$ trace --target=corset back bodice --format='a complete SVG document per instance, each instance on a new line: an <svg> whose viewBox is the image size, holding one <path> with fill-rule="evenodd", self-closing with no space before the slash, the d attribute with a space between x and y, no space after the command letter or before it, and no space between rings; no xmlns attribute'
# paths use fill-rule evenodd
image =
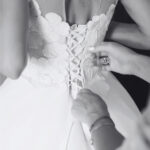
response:
<svg viewBox="0 0 150 150"><path fill-rule="evenodd" d="M74 98L79 89L81 89L87 81L94 77L94 75L101 75L100 68L92 66L92 58L93 58L92 54L88 52L87 48L91 46L95 46L96 44L100 44L104 39L107 30L113 14L116 4L112 3L109 7L107 13L101 13L100 15L96 15L84 25L79 25L75 24L71 26L66 22L62 20L62 19L58 14L51 12L46 14L44 18L42 15L38 4L35 0L31 0L31 6L29 28L29 35L28 39L29 43L29 50L28 48L29 56L29 60L28 65L23 74L24 77L34 84L46 86L49 86L53 84L61 85L61 83L66 83L69 88Z"/></svg>

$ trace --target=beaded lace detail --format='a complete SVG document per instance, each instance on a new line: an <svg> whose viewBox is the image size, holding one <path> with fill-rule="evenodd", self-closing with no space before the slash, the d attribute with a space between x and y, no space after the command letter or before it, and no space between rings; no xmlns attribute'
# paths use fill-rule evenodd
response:
<svg viewBox="0 0 150 150"><path fill-rule="evenodd" d="M101 72L100 68L92 66L93 56L87 49L90 46L94 46L101 43L103 41L115 8L115 4L112 4L106 14L97 15L92 18L86 25L76 25L70 26L67 22L63 21L61 17L55 13L47 13L44 18L41 14L40 8L35 0L31 0L31 8L29 28L29 63L27 67L24 72L23 76L29 80L33 83L39 85L49 86L53 84L54 86L63 84L68 83L71 95L75 97L77 93L80 89L84 87L85 82L97 76L101 76Z"/></svg>

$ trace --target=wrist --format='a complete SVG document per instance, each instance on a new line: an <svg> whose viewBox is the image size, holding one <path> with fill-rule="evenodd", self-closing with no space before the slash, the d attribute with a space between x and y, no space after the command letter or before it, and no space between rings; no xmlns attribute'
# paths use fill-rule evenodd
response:
<svg viewBox="0 0 150 150"><path fill-rule="evenodd" d="M108 116L104 116L100 118L99 118L91 125L90 130L91 134L92 134L99 129L106 126L111 126L115 127L115 125L112 119Z"/></svg>
<svg viewBox="0 0 150 150"><path fill-rule="evenodd" d="M109 112L107 110L105 113L101 114L91 114L89 118L89 120L88 127L91 128L91 127L96 121L97 120L101 119L99 118L110 117Z"/></svg>

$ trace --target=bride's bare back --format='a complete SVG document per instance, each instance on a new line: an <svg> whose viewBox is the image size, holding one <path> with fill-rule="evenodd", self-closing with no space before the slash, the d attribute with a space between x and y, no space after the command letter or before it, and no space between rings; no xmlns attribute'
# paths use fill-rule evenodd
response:
<svg viewBox="0 0 150 150"><path fill-rule="evenodd" d="M101 14L102 13L106 13L108 10L111 4L116 2L116 0L79 0L54 0L56 1L50 0L37 0L37 1L39 4L43 15L47 14L49 12L54 12L61 16L63 19L64 20L71 24L86 24L92 17L92 16ZM101 7L102 6L104 7Z"/></svg>

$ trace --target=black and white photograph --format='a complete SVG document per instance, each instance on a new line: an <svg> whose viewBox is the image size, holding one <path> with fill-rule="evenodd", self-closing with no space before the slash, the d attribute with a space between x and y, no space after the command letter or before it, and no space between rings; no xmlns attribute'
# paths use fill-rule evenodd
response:
<svg viewBox="0 0 150 150"><path fill-rule="evenodd" d="M0 150L150 150L150 46L150 0L0 0Z"/></svg>

